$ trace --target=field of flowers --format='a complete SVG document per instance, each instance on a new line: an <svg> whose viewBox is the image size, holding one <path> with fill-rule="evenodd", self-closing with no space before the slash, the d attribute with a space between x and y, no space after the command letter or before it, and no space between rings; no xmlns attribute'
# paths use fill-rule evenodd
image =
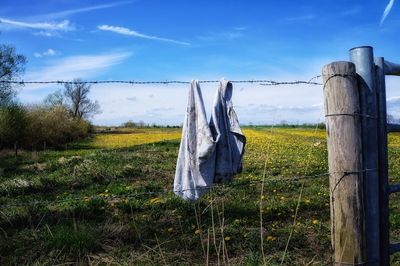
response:
<svg viewBox="0 0 400 266"><path fill-rule="evenodd" d="M139 129L134 133L124 132L116 134L102 134L96 135L94 139L90 143L91 146L97 148L107 148L112 149L121 148L125 148L137 145L177 139L181 137L181 129L167 129L159 130Z"/></svg>
<svg viewBox="0 0 400 266"><path fill-rule="evenodd" d="M53 265L57 264L132 265L202 265L207 264L218 265L276 265L283 261L283 265L324 265L330 263L330 233L328 176L324 175L328 170L325 131L321 129L253 127L244 129L247 141L243 173L236 176L234 182L226 185L218 185L196 203L186 202L171 193L181 129L139 129L129 133L97 134L87 139L69 146L68 150L25 152L17 159L11 155L1 154L0 162L0 265L19 264ZM394 134L390 139L390 173L394 176L400 169L400 136ZM400 205L397 197L393 197L391 221L393 237L400 237ZM397 257L393 257L394 262L400 261Z"/></svg>

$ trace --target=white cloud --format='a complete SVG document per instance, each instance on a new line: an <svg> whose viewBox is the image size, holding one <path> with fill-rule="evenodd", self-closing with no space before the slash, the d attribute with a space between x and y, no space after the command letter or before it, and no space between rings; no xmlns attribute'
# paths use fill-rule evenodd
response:
<svg viewBox="0 0 400 266"><path fill-rule="evenodd" d="M60 33L59 35L58 33L53 31L54 32L50 31L42 31L44 30L33 33L34 35L38 36L53 37L60 37Z"/></svg>
<svg viewBox="0 0 400 266"><path fill-rule="evenodd" d="M70 56L56 60L50 61L48 65L35 69L27 73L24 80L37 81L64 80L71 80L75 78L82 78L84 79L94 77L102 73L113 66L120 63L129 57L132 53L124 52L117 52L117 53L90 55L86 55ZM43 86L45 85L26 85L23 89L23 91L42 89L50 87L55 85Z"/></svg>
<svg viewBox="0 0 400 266"><path fill-rule="evenodd" d="M128 28L116 26L104 25L101 25L97 26L98 29L104 31L108 31L123 35L132 36L147 39L160 41L173 43L183 45L190 45L190 43L160 37L143 34Z"/></svg>
<svg viewBox="0 0 400 266"><path fill-rule="evenodd" d="M35 29L39 30L56 31L71 31L75 30L75 27L71 24L69 20L64 20L60 22L26 22L13 20L2 18L0 18L0 23L8 25L14 27L20 28Z"/></svg>
<svg viewBox="0 0 400 266"><path fill-rule="evenodd" d="M38 58L49 56L54 56L58 54L59 53L54 50L50 48L49 49L41 53L40 52L36 52L35 51L34 56Z"/></svg>
<svg viewBox="0 0 400 266"><path fill-rule="evenodd" d="M117 2L111 3L97 5L86 7L73 9L57 12L46 14L41 15L36 17L44 18L42 17L53 18L59 18L68 16L80 13L90 12L91 11L105 9L123 5L128 4L133 2L135 1L121 1Z"/></svg>
<svg viewBox="0 0 400 266"><path fill-rule="evenodd" d="M394 4L394 0L390 0L384 11L384 12L381 18L380 24L381 26L390 12Z"/></svg>

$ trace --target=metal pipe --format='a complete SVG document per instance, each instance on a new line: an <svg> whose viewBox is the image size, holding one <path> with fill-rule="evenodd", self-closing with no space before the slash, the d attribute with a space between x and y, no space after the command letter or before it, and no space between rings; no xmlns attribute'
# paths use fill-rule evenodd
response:
<svg viewBox="0 0 400 266"><path fill-rule="evenodd" d="M400 64L393 63L386 60L384 62L384 69L385 75L391 75L400 76Z"/></svg>
<svg viewBox="0 0 400 266"><path fill-rule="evenodd" d="M394 193L400 192L400 184L393 184L395 185L390 185L389 188L389 194Z"/></svg>
<svg viewBox="0 0 400 266"><path fill-rule="evenodd" d="M380 225L379 229L380 243L380 265L390 265L390 257L389 250L390 246L389 231L389 196L388 191L390 191L388 173L388 156L387 151L388 143L387 134L388 130L387 117L386 94L386 90L384 68L384 57L374 58L375 68L375 75L376 89L378 104L378 148L379 166L378 170L379 176L379 213Z"/></svg>
<svg viewBox="0 0 400 266"><path fill-rule="evenodd" d="M398 243L394 243L390 244L390 248L389 253L392 254L400 251L400 242L396 242Z"/></svg>
<svg viewBox="0 0 400 266"><path fill-rule="evenodd" d="M373 48L369 46L355 47L349 51L350 55L350 61L355 64L358 77L360 94L361 112L363 115L361 118L362 129L363 169L378 169L378 163L379 159L378 152L378 124L376 119L370 119L378 116L377 103L377 97L375 79L375 67L373 55ZM365 217L366 251L367 260L371 262L369 265L380 265L380 235L379 228L380 224L379 207L379 184L378 171L367 171L363 173L364 182L363 186L364 195Z"/></svg>
<svg viewBox="0 0 400 266"><path fill-rule="evenodd" d="M394 132L400 132L400 124L396 124L388 123L387 126L387 133Z"/></svg>

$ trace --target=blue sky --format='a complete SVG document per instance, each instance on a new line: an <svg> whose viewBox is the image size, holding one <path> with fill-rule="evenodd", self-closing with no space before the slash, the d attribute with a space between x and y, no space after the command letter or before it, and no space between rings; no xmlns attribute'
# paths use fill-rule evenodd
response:
<svg viewBox="0 0 400 266"><path fill-rule="evenodd" d="M332 61L348 59L348 50L354 46L365 45L374 46L376 56L384 56L391 61L400 62L400 33L400 3L392 0L390 10L382 24L382 16L389 1L342 0L336 1L321 0L295 1L253 1L249 0L231 1L146 0L118 1L60 0L23 1L18 0L2 0L0 12L0 42L14 44L28 59L24 80L69 80L75 78L90 80L154 80L229 79L306 80L320 73L322 66ZM94 117L93 121L98 124L116 125L128 120L165 124L180 124L183 120L188 86L184 85L93 85L91 97L100 101L102 113ZM291 86L265 87L254 84L235 84L233 101L241 123L265 124L284 120L294 123L322 121L322 88L318 86ZM56 85L46 86L27 86L19 89L19 99L25 103L39 102L49 93L62 87ZM400 86L396 85L396 79L390 78L388 82L388 96L390 111L400 114L394 107L400 100ZM202 85L206 110L210 110L216 84Z"/></svg>

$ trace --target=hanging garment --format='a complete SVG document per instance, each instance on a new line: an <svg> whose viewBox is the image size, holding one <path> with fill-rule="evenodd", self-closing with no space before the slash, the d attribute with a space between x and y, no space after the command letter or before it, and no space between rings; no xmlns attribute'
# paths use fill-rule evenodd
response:
<svg viewBox="0 0 400 266"><path fill-rule="evenodd" d="M187 200L196 200L204 194L213 183L228 182L232 180L234 174L241 172L242 168L242 161L246 139L240 128L238 120L231 101L232 93L232 84L225 80L221 80L214 100L212 113L210 123L207 122L201 91L197 81L192 81L189 93L188 103L182 131L182 137L179 150L174 183L174 193Z"/></svg>
<svg viewBox="0 0 400 266"><path fill-rule="evenodd" d="M174 184L174 193L187 200L197 200L206 192L208 187L212 185L215 174L215 151L216 143L213 138L206 116L205 110L200 87L197 81L192 81L189 93L187 108L183 125L182 134L177 163Z"/></svg>
<svg viewBox="0 0 400 266"><path fill-rule="evenodd" d="M214 138L217 143L216 149L214 154L215 158L215 172L214 183L225 182L232 181L233 176L242 171L242 163L246 139L240 128L238 119L233 107L232 101L231 101L233 89L232 83L223 79L220 82L220 83L214 100L210 125Z"/></svg>

